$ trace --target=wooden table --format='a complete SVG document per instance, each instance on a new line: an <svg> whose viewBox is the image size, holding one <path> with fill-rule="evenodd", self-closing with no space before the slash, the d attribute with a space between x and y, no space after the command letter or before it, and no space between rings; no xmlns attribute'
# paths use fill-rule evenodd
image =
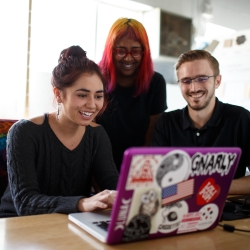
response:
<svg viewBox="0 0 250 250"><path fill-rule="evenodd" d="M212 230L175 236L152 240L147 240L139 242L115 245L107 245L100 242L91 236L83 230L68 220L67 215L59 214L48 214L46 215L40 215L8 218L0 219L0 249L23 249L27 250L56 249L75 249L73 250L82 249L87 250L91 249L106 250L110 249L149 250L162 250L168 249L172 250L176 249L180 250L189 249L193 250L200 249L204 250L223 249L233 249L239 250L250 249L250 233L247 233L235 231L232 233L224 231L220 226ZM231 224L239 228L250 230L250 219L243 219L241 220L226 222L227 224Z"/></svg>

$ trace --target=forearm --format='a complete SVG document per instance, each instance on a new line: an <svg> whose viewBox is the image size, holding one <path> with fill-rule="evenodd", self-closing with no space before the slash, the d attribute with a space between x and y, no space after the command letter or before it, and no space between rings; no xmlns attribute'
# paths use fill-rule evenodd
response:
<svg viewBox="0 0 250 250"><path fill-rule="evenodd" d="M8 164L8 171L10 190L14 205L16 211L19 216L28 215L40 214L57 213L65 213L65 214L77 211L77 204L79 199L84 196L70 196L69 193L64 196L62 195L56 195L53 192L53 187L45 191L42 191L42 185L39 185L38 178L35 167L35 163L31 160L27 161L27 164L20 165L21 160L19 161L14 157L10 155L11 160Z"/></svg>
<svg viewBox="0 0 250 250"><path fill-rule="evenodd" d="M234 179L231 184L229 191L229 194L250 194L250 176L246 176L236 179Z"/></svg>
<svg viewBox="0 0 250 250"><path fill-rule="evenodd" d="M40 214L59 213L69 214L70 213L77 212L77 207L78 201L83 197L81 196L65 196L67 197L59 196L48 196L41 194L35 194L31 195L26 193L21 197L18 195L15 197L14 202L15 208L19 216L30 215ZM25 199L20 199L23 197L25 197Z"/></svg>

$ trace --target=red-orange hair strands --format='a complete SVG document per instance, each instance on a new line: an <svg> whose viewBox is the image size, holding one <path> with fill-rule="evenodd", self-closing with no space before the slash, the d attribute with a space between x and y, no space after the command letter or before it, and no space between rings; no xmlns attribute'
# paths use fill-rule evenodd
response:
<svg viewBox="0 0 250 250"><path fill-rule="evenodd" d="M141 94L146 92L149 88L150 82L154 73L153 64L150 49L148 37L146 31L144 27L141 23L134 19L123 18L119 18L112 26L109 32L106 42L102 58L99 64L105 77L107 81L107 91L110 92L114 90L116 85L116 73L114 65L112 61L113 57L113 51L115 42L121 38L127 36L137 41L142 45L143 51L142 59L140 67L136 81L136 87L135 91L134 96L137 96Z"/></svg>

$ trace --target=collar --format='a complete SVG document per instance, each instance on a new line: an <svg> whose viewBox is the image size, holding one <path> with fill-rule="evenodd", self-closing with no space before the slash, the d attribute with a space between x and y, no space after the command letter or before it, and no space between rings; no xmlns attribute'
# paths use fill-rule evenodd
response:
<svg viewBox="0 0 250 250"><path fill-rule="evenodd" d="M223 109L223 103L219 101L217 97L216 96L216 101L214 111L211 117L208 121L201 129L201 130L207 128L207 126L214 127L218 126L219 123L222 117ZM190 127L193 128L194 128L192 124L191 120L188 113L188 106L184 107L182 111L183 126L182 126L184 131L185 130Z"/></svg>

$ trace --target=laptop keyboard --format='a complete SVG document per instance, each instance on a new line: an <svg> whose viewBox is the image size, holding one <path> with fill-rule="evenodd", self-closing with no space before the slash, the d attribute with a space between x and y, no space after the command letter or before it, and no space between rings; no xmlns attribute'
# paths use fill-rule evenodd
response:
<svg viewBox="0 0 250 250"><path fill-rule="evenodd" d="M94 224L106 231L108 230L108 228L110 221L97 221L92 223Z"/></svg>

